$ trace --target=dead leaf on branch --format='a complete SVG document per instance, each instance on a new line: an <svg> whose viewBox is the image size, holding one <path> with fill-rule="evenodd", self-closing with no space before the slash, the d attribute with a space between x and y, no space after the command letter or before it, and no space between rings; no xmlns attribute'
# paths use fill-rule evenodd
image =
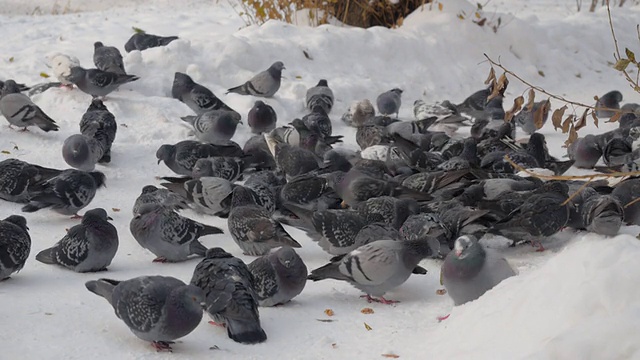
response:
<svg viewBox="0 0 640 360"><path fill-rule="evenodd" d="M487 98L487 102L494 98L498 96L502 96L507 87L509 82L506 76L506 73L503 73L497 80L492 88L492 92Z"/></svg>
<svg viewBox="0 0 640 360"><path fill-rule="evenodd" d="M626 48L625 49L625 53L627 57L630 62L636 63L635 55L630 49Z"/></svg>
<svg viewBox="0 0 640 360"><path fill-rule="evenodd" d="M575 115L571 114L565 119L562 125L562 132L565 133L569 132L570 128L573 124L574 118L575 120Z"/></svg>
<svg viewBox="0 0 640 360"><path fill-rule="evenodd" d="M484 82L485 85L488 85L495 82L496 81L495 72L493 67L491 67L490 70L490 72L487 78Z"/></svg>
<svg viewBox="0 0 640 360"><path fill-rule="evenodd" d="M617 122L620 118L622 115L622 113L621 112L617 112L606 122Z"/></svg>
<svg viewBox="0 0 640 360"><path fill-rule="evenodd" d="M535 101L535 92L532 87L531 89L530 87L528 94L528 101L526 106L526 110L530 112L531 111L532 111Z"/></svg>
<svg viewBox="0 0 640 360"><path fill-rule="evenodd" d="M594 124L598 129L599 125L599 121L596 115L595 111L592 110L591 113L592 118L594 122Z"/></svg>
<svg viewBox="0 0 640 360"><path fill-rule="evenodd" d="M620 71L625 71L627 67L630 63L630 60L628 59L621 59L617 60L613 67L617 70Z"/></svg>
<svg viewBox="0 0 640 360"><path fill-rule="evenodd" d="M567 108L566 104L564 106L555 110L552 115L552 122L555 130L559 129L557 128L562 128L562 118L564 114L564 113L567 109Z"/></svg>
<svg viewBox="0 0 640 360"><path fill-rule="evenodd" d="M550 109L550 101L546 100L535 112L533 115L534 119L534 124L536 128L536 129L540 129L544 125L544 121L547 116Z"/></svg>
<svg viewBox="0 0 640 360"><path fill-rule="evenodd" d="M575 125L575 131L577 131L581 129L586 126L586 120L589 109L585 109L585 110L579 120Z"/></svg>
<svg viewBox="0 0 640 360"><path fill-rule="evenodd" d="M565 142L565 147L567 147L571 145L574 141L578 139L578 135L576 130L574 126L572 125L569 132L569 136Z"/></svg>
<svg viewBox="0 0 640 360"><path fill-rule="evenodd" d="M521 108L524 103L524 97L522 96L518 96L518 97L514 99L514 103L512 107L512 108L505 112L505 122L510 122L516 113L521 110Z"/></svg>

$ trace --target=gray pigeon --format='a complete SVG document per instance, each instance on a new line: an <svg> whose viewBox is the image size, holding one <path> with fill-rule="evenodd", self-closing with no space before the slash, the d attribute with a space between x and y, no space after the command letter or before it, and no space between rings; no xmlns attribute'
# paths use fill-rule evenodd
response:
<svg viewBox="0 0 640 360"><path fill-rule="evenodd" d="M240 114L234 111L222 110L211 110L196 116L187 116L180 118L184 121L192 125L197 139L205 143L223 144L230 140L235 134L237 125L242 123Z"/></svg>
<svg viewBox="0 0 640 360"><path fill-rule="evenodd" d="M526 107L519 112L519 113L515 115L514 120L517 125L522 128L525 133L530 135L537 131L538 129L535 123L535 114L540 111L542 111L542 125L544 125L548 118L550 108L550 104L549 100L543 100L545 101L535 102L531 110L528 110Z"/></svg>
<svg viewBox="0 0 640 360"><path fill-rule="evenodd" d="M622 181L615 186L611 194L615 198L619 201L623 208L624 212L624 220L626 224L635 225L640 225L640 201L635 201L637 198L637 194L640 193L640 178L636 177L629 178Z"/></svg>
<svg viewBox="0 0 640 360"><path fill-rule="evenodd" d="M234 188L232 198L231 210L228 217L228 227L233 239L246 255L259 256L266 254L270 249L281 246L286 245L297 248L302 246L288 234L281 224L271 218L271 213L266 209L258 205L255 200L251 190L244 187L239 186Z"/></svg>
<svg viewBox="0 0 640 360"><path fill-rule="evenodd" d="M93 199L99 187L105 186L105 175L101 172L97 171L91 172L70 169L63 171L58 175L41 183L35 184L29 188L30 202L22 208L22 212L34 212L44 208L50 208L54 211L64 215L74 215L74 217L79 217L77 212L87 206Z"/></svg>
<svg viewBox="0 0 640 360"><path fill-rule="evenodd" d="M25 203L29 201L30 197L28 189L32 185L39 182L45 181L60 174L62 170L51 169L28 163L17 159L10 158L0 162L0 199L13 202L21 203Z"/></svg>
<svg viewBox="0 0 640 360"><path fill-rule="evenodd" d="M139 79L136 75L117 74L96 69L87 69L77 66L71 68L68 79L82 91L94 97L103 97L116 90L119 86L129 82L135 81Z"/></svg>
<svg viewBox="0 0 640 360"><path fill-rule="evenodd" d="M254 289L254 281L253 276L244 262L228 253L224 249L217 247L208 250L205 257L195 268L191 282L203 290L206 296L206 305L205 310L215 322L213 324L226 326L229 338L236 342L246 344L254 344L266 341L267 337L260 324L257 296Z"/></svg>
<svg viewBox="0 0 640 360"><path fill-rule="evenodd" d="M157 257L153 262L176 262L185 261L191 255L204 256L207 248L197 240L202 236L224 233L222 229L197 222L191 219L181 216L174 211L157 204L144 204L130 221L130 230L133 236L142 247L154 253Z"/></svg>
<svg viewBox="0 0 640 360"><path fill-rule="evenodd" d="M232 182L242 179L242 176L245 169L245 163L241 158L216 156L217 157L211 157L198 159L194 165L192 171L192 178L211 177L217 177L225 179Z"/></svg>
<svg viewBox="0 0 640 360"><path fill-rule="evenodd" d="M184 140L173 145L167 144L162 145L156 152L156 156L158 160L158 164L163 161L168 168L180 175L191 176L193 168L198 159L220 156L244 156L243 152L239 145L231 142L223 145L208 144L190 140Z"/></svg>
<svg viewBox="0 0 640 360"><path fill-rule="evenodd" d="M105 150L103 156L97 161L100 163L109 163L111 159L111 147L116 137L117 125L114 115L110 112L100 99L93 99L86 111L83 115L79 125L81 134L92 137L100 142Z"/></svg>
<svg viewBox="0 0 640 360"><path fill-rule="evenodd" d="M485 249L473 236L465 235L458 238L455 243L454 250L449 253L442 264L441 273L441 281L456 306L475 300L507 278L517 275L505 258L491 249Z"/></svg>
<svg viewBox="0 0 640 360"><path fill-rule="evenodd" d="M267 307L279 305L287 303L302 292L306 284L308 272L306 266L303 261L293 248L286 246L280 248L251 262L248 266L254 278L254 287L258 300L260 306Z"/></svg>
<svg viewBox="0 0 640 360"><path fill-rule="evenodd" d="M401 94L404 91L398 88L395 88L390 90L379 95L376 100L376 103L379 113L386 116L394 114L398 115L401 104Z"/></svg>
<svg viewBox="0 0 640 360"><path fill-rule="evenodd" d="M256 100L253 106L250 110L247 117L247 122L251 129L251 132L255 134L260 134L271 131L275 128L277 120L277 115L273 108L269 105L263 102L264 101Z"/></svg>
<svg viewBox="0 0 640 360"><path fill-rule="evenodd" d="M134 216L138 213L141 206L145 204L158 204L173 210L185 209L188 208L188 203L186 198L178 194L167 189L161 189L151 185L147 185L142 188L141 193L135 200L132 211Z"/></svg>
<svg viewBox="0 0 640 360"><path fill-rule="evenodd" d="M200 177L200 178L187 181L183 183L163 183L161 184L174 193L171 193L187 200L191 203L194 210L200 213L222 217L226 217L230 211L232 193L235 186L228 180L217 177Z"/></svg>
<svg viewBox="0 0 640 360"><path fill-rule="evenodd" d="M54 120L42 111L38 106L33 103L27 95L21 94L17 84L12 80L6 80L0 96L0 112L6 118L10 125L21 127L25 130L30 126L37 126L45 132L54 131L58 131L59 129Z"/></svg>
<svg viewBox="0 0 640 360"><path fill-rule="evenodd" d="M202 320L205 297L201 289L193 285L187 285L182 281L172 277L158 276L141 276L124 281L101 279L88 281L85 285L88 290L106 299L114 308L116 316L123 321L136 336L142 340L151 342L157 351L171 351L172 341L185 336L194 330Z"/></svg>
<svg viewBox="0 0 640 360"><path fill-rule="evenodd" d="M624 208L618 199L611 195L600 195L593 187L584 187L572 200L574 206L571 210L568 226L578 229L582 229L602 235L613 236L617 235L623 222Z"/></svg>
<svg viewBox="0 0 640 360"><path fill-rule="evenodd" d="M334 142L331 140L332 130L332 124L327 112L320 105L316 105L311 109L311 113L305 115L302 119L302 121L307 128L312 132L317 134L328 143L331 144Z"/></svg>
<svg viewBox="0 0 640 360"><path fill-rule="evenodd" d="M68 165L79 170L86 171L93 171L95 168L95 164L105 155L105 149L101 142L92 137L80 134L74 134L69 137L63 142L62 151L63 158Z"/></svg>
<svg viewBox="0 0 640 360"><path fill-rule="evenodd" d="M250 154L254 165L263 169L275 169L276 165L275 160L263 135L254 135L246 141L242 150L246 154Z"/></svg>
<svg viewBox="0 0 640 360"><path fill-rule="evenodd" d="M116 47L110 46L104 46L102 42L94 42L94 49L93 60L97 69L107 72L109 72L120 75L127 75L124 67L123 58L120 52Z"/></svg>
<svg viewBox="0 0 640 360"><path fill-rule="evenodd" d="M11 274L20 271L24 266L30 252L31 244L31 239L29 235L26 219L18 215L11 215L0 222L0 281L9 278Z"/></svg>
<svg viewBox="0 0 640 360"><path fill-rule="evenodd" d="M279 169L284 172L288 180L300 175L305 174L318 169L320 160L312 151L296 146L289 145L289 144L276 142L275 139L268 134L264 134L267 144L274 155L275 161Z"/></svg>
<svg viewBox="0 0 640 360"><path fill-rule="evenodd" d="M181 101L194 111L198 116L208 111L215 110L221 110L234 111L207 88L193 81L191 77L183 73L176 72L174 78L171 91L172 97Z"/></svg>
<svg viewBox="0 0 640 360"><path fill-rule="evenodd" d="M588 134L583 137L577 139L572 143L571 143L567 149L568 156L570 159L575 161L573 166L580 168L590 169L594 167L602 155L602 150L598 143L598 138L592 134Z"/></svg>
<svg viewBox="0 0 640 360"><path fill-rule="evenodd" d="M86 211L80 224L69 229L64 237L52 247L41 251L36 257L37 261L47 264L56 264L70 269L76 272L94 272L106 270L111 263L117 252L119 241L116 228L108 222L110 218L102 207Z"/></svg>
<svg viewBox="0 0 640 360"><path fill-rule="evenodd" d="M358 128L362 126L375 116L375 110L372 104L367 98L363 100L354 102L347 111L342 115L341 120L350 126Z"/></svg>
<svg viewBox="0 0 640 360"><path fill-rule="evenodd" d="M613 116L616 112L608 109L613 109L615 110L620 109L620 103L623 99L623 95L618 91L614 90L607 93L600 97L595 105L596 109L597 107L596 114L598 118L609 118Z"/></svg>
<svg viewBox="0 0 640 360"><path fill-rule="evenodd" d="M236 93L242 95L250 95L267 98L271 97L279 90L281 82L281 74L283 69L285 69L284 65L280 60L271 65L268 69L259 73L245 83L236 87L230 88L227 93Z"/></svg>
<svg viewBox="0 0 640 360"><path fill-rule="evenodd" d="M151 34L148 34L144 32L135 32L131 37L125 44L124 47L125 51L128 53L135 50L142 51L151 48L165 46L179 37L173 36L164 37Z"/></svg>
<svg viewBox="0 0 640 360"><path fill-rule="evenodd" d="M419 206L417 202L410 198L404 199L400 199L389 196L381 196L368 199L353 208L361 213L368 223L380 222L389 225L395 229L399 229L408 217L419 212Z"/></svg>
<svg viewBox="0 0 640 360"><path fill-rule="evenodd" d="M431 256L431 249L428 243L422 240L399 241L391 240L379 240L374 242L361 246L350 252L343 257L312 271L308 279L315 281L323 280L329 278L348 282L355 287L366 293L365 298L370 302L374 301L386 304L392 304L398 302L384 298L385 293L403 284L408 278L421 260Z"/></svg>
<svg viewBox="0 0 640 360"><path fill-rule="evenodd" d="M326 114L330 113L334 103L334 96L332 90L329 88L327 80L321 79L316 86L309 88L306 93L305 99L305 103L308 110L313 110L316 106L320 106Z"/></svg>

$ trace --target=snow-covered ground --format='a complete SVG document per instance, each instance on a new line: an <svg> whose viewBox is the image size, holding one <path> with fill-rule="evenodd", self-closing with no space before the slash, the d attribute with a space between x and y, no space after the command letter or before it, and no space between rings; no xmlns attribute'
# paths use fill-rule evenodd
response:
<svg viewBox="0 0 640 360"><path fill-rule="evenodd" d="M415 276L387 296L402 302L394 306L368 304L359 298L359 291L342 282L328 281L309 283L301 295L286 306L259 310L268 341L251 347L232 342L223 330L204 323L174 346L174 354L158 354L146 343L136 338L114 314L108 303L85 290L84 282L97 277L124 279L145 274L163 274L189 280L197 260L174 264L151 264L154 255L139 247L128 231L132 204L145 184L158 184L154 176L172 175L166 167L156 164L155 151L162 144L188 139L189 128L178 118L191 112L185 105L169 97L174 71L186 72L246 116L254 98L223 94L227 88L241 83L279 59L286 65L281 89L268 103L275 107L281 126L304 113L303 100L306 89L326 77L336 96L334 132L345 135L347 147L355 147L354 130L343 125L338 118L354 99L372 98L393 87L404 88L401 118L411 119L414 99L460 101L482 86L489 69L483 52L546 90L591 104L593 97L618 88L629 102L640 102L621 75L611 68L613 45L604 7L594 13L576 12L574 1L501 0L488 3L483 13L490 19L503 18L497 33L456 16L462 11L471 15L476 6L464 0L443 0L443 11L425 9L408 16L400 29L373 28L368 30L329 26L313 28L273 22L247 28L227 1L198 0L100 1L0 0L0 78L31 84L46 81L38 74L49 73L44 55L53 51L76 55L85 67L92 67L93 42L98 41L121 48L132 33L132 25L158 35L178 35L181 39L166 47L125 54L126 70L141 79L123 87L105 102L120 124L110 165L97 168L107 175L107 188L100 190L90 207L105 207L113 218L120 235L120 249L107 273L80 274L35 262L35 254L60 239L75 221L46 210L27 215L33 244L30 258L22 272L0 285L0 359L201 359L222 357L232 359L374 359L393 353L403 359L640 359L640 292L640 243L635 238L639 227L624 227L621 232L629 234L607 239L589 234L566 231L547 244L548 252L537 253L527 246L503 251L521 275L507 280L475 302L454 309L450 298L435 294L439 286L439 262L424 261L428 276ZM36 129L22 134L0 125L0 160L12 157L52 167L67 168L60 151L63 140L78 131L78 123L91 98L78 90L52 89L32 99L62 127L58 133L44 133ZM640 5L612 9L620 47L640 50L636 30ZM296 229L290 231L303 245L299 252L311 270L327 262L329 256ZM249 262L227 234L203 238L205 246L220 246ZM550 122L542 129L553 155L562 156L564 136L554 131ZM185 211L185 215L226 229L226 221ZM527 88L511 78L506 105ZM20 212L20 205L2 202L0 218ZM618 125L601 123L599 129L590 124L580 133L605 131ZM239 127L234 140L242 144L250 136L247 127ZM325 308L334 310L333 322L322 322ZM54 4L69 11L61 15L51 15ZM451 318L439 324L436 318L451 312ZM374 314L360 313L363 307L372 307Z"/></svg>

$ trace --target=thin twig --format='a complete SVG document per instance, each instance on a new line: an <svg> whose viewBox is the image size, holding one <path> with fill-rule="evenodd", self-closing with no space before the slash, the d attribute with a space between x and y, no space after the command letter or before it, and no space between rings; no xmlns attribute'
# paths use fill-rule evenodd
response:
<svg viewBox="0 0 640 360"><path fill-rule="evenodd" d="M613 24L611 14L609 3L609 0L606 0L606 4L609 24L613 39L616 53L614 54L614 58L616 62L622 59L619 48L617 39L615 33ZM621 69L622 72L632 88L635 92L640 92L640 88L637 79L635 82L626 69ZM638 69L639 75L640 73L640 69Z"/></svg>

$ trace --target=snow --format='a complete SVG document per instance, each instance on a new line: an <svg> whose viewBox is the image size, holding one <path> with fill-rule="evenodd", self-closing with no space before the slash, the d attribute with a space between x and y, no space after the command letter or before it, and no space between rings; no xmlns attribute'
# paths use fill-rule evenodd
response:
<svg viewBox="0 0 640 360"><path fill-rule="evenodd" d="M330 280L309 284L298 298L285 306L259 310L268 341L251 347L232 342L223 330L204 323L174 346L174 354L158 354L146 343L133 336L104 300L86 291L83 282L100 277L123 279L146 274L172 275L188 282L197 260L174 264L151 264L152 254L138 246L128 230L133 202L143 185L159 183L154 176L172 175L166 167L156 164L155 151L161 145L189 138L189 129L178 117L192 113L186 106L169 97L174 71L186 72L245 116L255 99L224 92L281 59L286 67L282 88L268 103L277 111L280 126L304 114L304 91L326 77L337 99L332 114L335 133L345 135L347 148L356 148L353 129L345 127L338 118L355 99L372 98L396 86L404 90L400 117L411 119L414 99L459 101L482 86L489 69L484 53L544 89L586 103L614 88L623 92L626 101L638 102L638 96L611 66L613 49L605 7L593 13L576 11L572 1L495 0L481 12L489 19L503 18L498 32L457 17L461 10L471 15L477 7L464 0L443 1L443 10L424 8L407 17L400 29L296 26L273 21L247 28L227 1L193 0L177 2L168 0L102 1L0 0L0 21L5 39L0 45L0 78L33 84L44 81L38 74L52 72L46 66L46 55L54 51L76 56L86 68L92 65L93 41L122 47L132 33L132 25L158 35L178 35L181 39L165 47L125 54L125 69L141 78L112 94L106 104L119 123L111 164L97 167L107 175L107 188L99 191L90 207L105 207L113 218L120 235L120 249L107 273L79 274L36 262L35 254L57 241L76 222L46 210L26 215L33 241L31 257L22 271L0 285L0 336L3 346L1 359L109 359L186 358L275 359L381 358L383 354L397 354L402 359L556 359L617 359L640 358L638 296L640 243L630 235L606 238L566 230L546 245L545 253L535 253L531 248L501 249L520 273L476 301L454 309L449 297L437 295L440 262L423 261L427 276L414 276L387 296L402 303L393 306L369 304L358 298L361 292L345 283ZM58 133L44 133L35 128L28 133L17 133L0 124L0 160L12 157L52 167L66 168L60 149L65 138L79 131L77 125L91 98L77 90L51 89L32 99L62 127ZM620 48L638 49L636 30L640 5L612 9ZM304 245L299 252L311 270L324 264L330 257L297 230L290 233ZM220 246L249 262L227 234L203 238L205 246ZM552 155L561 156L565 136L554 131L550 122L540 131L547 137ZM186 216L226 229L226 221L185 211ZM526 93L526 86L511 78L508 99ZM21 211L18 204L2 203L0 219ZM581 133L607 131L617 125L601 123L598 129L590 123ZM250 136L247 127L240 127L234 139L242 144ZM334 310L333 322L323 322L325 308ZM636 235L639 227L624 227L620 233ZM436 318L451 312L451 318L439 323ZM373 315L359 312L365 306L374 309ZM552 109L561 106L552 99Z"/></svg>

